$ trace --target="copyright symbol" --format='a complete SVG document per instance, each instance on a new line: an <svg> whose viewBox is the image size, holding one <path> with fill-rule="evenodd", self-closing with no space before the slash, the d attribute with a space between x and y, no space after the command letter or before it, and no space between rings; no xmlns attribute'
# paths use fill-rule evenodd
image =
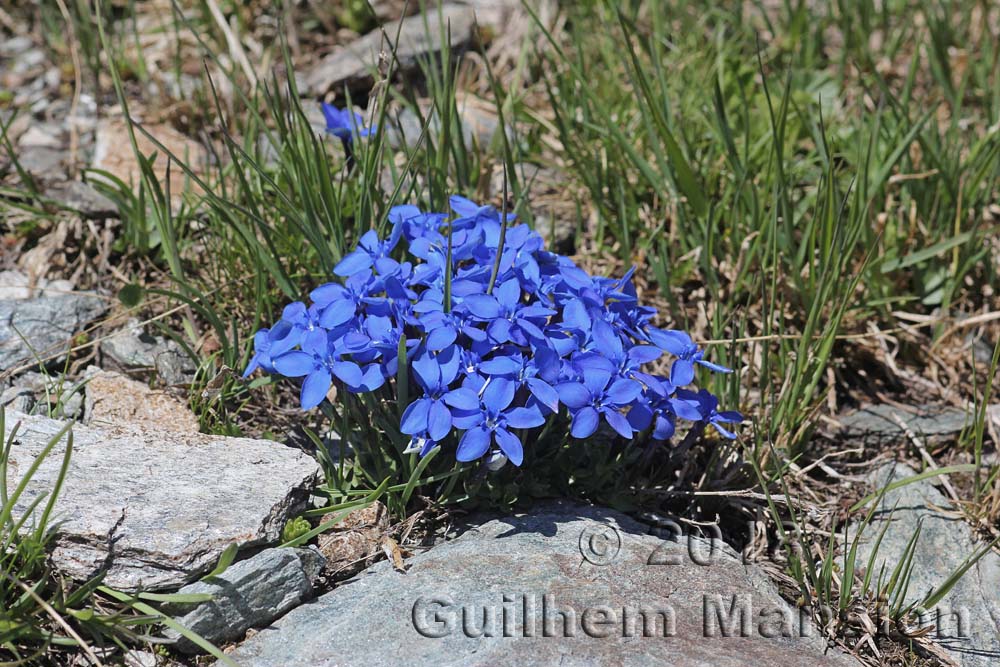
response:
<svg viewBox="0 0 1000 667"><path fill-rule="evenodd" d="M615 527L604 525L597 525L584 528L580 534L579 547L582 557L593 565L602 566L612 563L621 550L622 540L619 532Z"/></svg>

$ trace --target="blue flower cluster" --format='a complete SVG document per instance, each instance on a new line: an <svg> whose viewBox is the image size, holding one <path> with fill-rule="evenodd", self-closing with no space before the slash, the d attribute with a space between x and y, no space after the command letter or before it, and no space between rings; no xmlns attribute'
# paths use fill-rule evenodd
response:
<svg viewBox="0 0 1000 667"><path fill-rule="evenodd" d="M417 396L402 414L400 430L411 437L409 450L424 455L458 431L456 459L473 462L488 453L520 466L523 456L522 430L537 428L565 408L571 418L571 435L579 439L593 435L602 420L626 439L643 432L660 441L673 436L677 417L713 425L724 438L736 437L723 424L743 421L739 412L718 412L718 399L707 391L684 389L693 382L696 364L722 373L730 370L708 361L686 333L652 327L656 309L639 305L630 272L620 279L593 277L565 257L545 250L540 235L493 208L456 195L449 199L454 215L422 211L411 205L396 206L390 211L391 234L385 240L369 230L333 270L343 281L327 283L310 292L311 304L290 303L275 326L255 333L255 351L244 377L258 368L288 377L302 377L301 404L305 410L321 404L335 380L351 392L373 392L396 381L402 355ZM674 357L668 378L641 370L666 352Z"/></svg>

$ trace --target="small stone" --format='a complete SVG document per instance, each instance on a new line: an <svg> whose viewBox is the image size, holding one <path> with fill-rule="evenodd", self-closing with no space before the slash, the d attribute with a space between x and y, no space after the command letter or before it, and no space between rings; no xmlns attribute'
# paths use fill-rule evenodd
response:
<svg viewBox="0 0 1000 667"><path fill-rule="evenodd" d="M475 12L476 21L479 26L486 27L495 33L501 33L510 27L512 20L518 14L522 12L521 0L459 0L460 3L469 7ZM532 19L526 15L522 18L529 26ZM535 9L536 13L539 9L536 5ZM536 4L541 4L536 0Z"/></svg>
<svg viewBox="0 0 1000 667"><path fill-rule="evenodd" d="M47 57L44 50L36 48L29 48L28 50L21 52L16 55L16 60L12 68L12 72L16 74L22 74L41 66L46 62Z"/></svg>
<svg viewBox="0 0 1000 667"><path fill-rule="evenodd" d="M117 217L119 213L115 203L86 183L78 181L70 181L47 186L43 193L45 198L52 200L67 208L74 210L85 218L102 220Z"/></svg>
<svg viewBox="0 0 1000 667"><path fill-rule="evenodd" d="M311 548L269 548L250 558L231 565L220 575L185 586L179 590L179 594L209 594L213 596L212 601L201 603L176 619L182 626L197 633L214 644L223 644L240 638L251 628L264 626L313 597L313 586L323 567L323 557ZM167 636L177 640L176 649L185 653L198 653L202 650L175 632L168 631Z"/></svg>
<svg viewBox="0 0 1000 667"><path fill-rule="evenodd" d="M76 425L72 428L74 445L66 477L51 520L56 532L50 558L55 569L76 580L87 580L106 567L103 584L124 591L177 589L208 572L231 543L250 549L277 541L287 520L305 506L306 497L321 475L317 462L307 454L271 441L142 428L143 424L114 424L103 427ZM16 423L22 423L13 444L7 482L12 489L46 446L67 425L61 421L11 412L6 419L5 440ZM66 441L64 436L35 472L14 508L14 516L22 516L42 494L49 493L60 473Z"/></svg>
<svg viewBox="0 0 1000 667"><path fill-rule="evenodd" d="M438 9L428 10L425 15L415 15L387 25L362 37L346 47L329 55L305 72L303 94L319 98L331 92L338 93L346 86L354 91L373 85L373 70L379 66L379 53L392 53L391 45L386 42L399 36L395 51L398 62L394 64L394 69L403 72L414 71L418 66L420 56L438 54L442 50L441 36L450 28L450 47L453 52L460 52L472 41L474 28L474 11L464 6L448 4Z"/></svg>
<svg viewBox="0 0 1000 667"><path fill-rule="evenodd" d="M236 648L229 656L242 667L264 667L404 664L411 667L519 665L525 667L620 665L694 667L741 667L746 665L835 667L859 666L858 660L827 647L823 634L786 603L766 576L726 547L692 538L700 554L717 554L700 566L689 556L688 545L647 534L648 528L613 510L567 503L537 505L529 514L484 520L457 538L409 558L405 574L385 560L309 604L292 611ZM585 547L596 543L601 548L586 553L614 556L598 565L581 556Z"/></svg>
<svg viewBox="0 0 1000 667"><path fill-rule="evenodd" d="M459 97L457 104L464 145L470 149L475 146L485 148L489 146L499 126L497 116L487 108L485 102L468 95ZM386 132L387 141L391 147L398 149L404 147L413 149L418 147L424 124L419 115L407 106L396 113L390 114ZM441 132L440 118L432 110L430 101L424 100L420 105L423 117L428 119L428 133L433 137ZM508 136L512 139L513 132L508 127Z"/></svg>
<svg viewBox="0 0 1000 667"><path fill-rule="evenodd" d="M20 271L9 271L0 271L0 300L29 299L33 294L29 277L24 273Z"/></svg>
<svg viewBox="0 0 1000 667"><path fill-rule="evenodd" d="M190 385L197 370L194 360L175 344L157 352L155 359L155 367L158 377L166 384L170 386L185 386Z"/></svg>
<svg viewBox="0 0 1000 667"><path fill-rule="evenodd" d="M200 430L197 418L184 403L162 391L152 390L146 385L119 374L90 367L85 374L86 382L85 424L97 426L107 426L115 424L141 424L148 429L186 433L196 433Z"/></svg>
<svg viewBox="0 0 1000 667"><path fill-rule="evenodd" d="M379 552L381 538L388 533L389 527L388 511L382 503L376 502L368 506L351 512L329 531L321 534L317 539L319 552L323 555L326 561L326 571L329 576L343 578L359 571L369 564L369 559ZM334 514L326 514L320 523L326 523L334 518Z"/></svg>
<svg viewBox="0 0 1000 667"><path fill-rule="evenodd" d="M0 406L9 411L25 413L30 413L35 405L35 395L33 391L20 387L15 386L5 389L0 395Z"/></svg>

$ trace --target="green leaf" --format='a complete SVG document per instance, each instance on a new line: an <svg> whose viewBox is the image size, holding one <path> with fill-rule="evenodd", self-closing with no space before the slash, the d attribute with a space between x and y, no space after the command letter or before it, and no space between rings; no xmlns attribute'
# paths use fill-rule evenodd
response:
<svg viewBox="0 0 1000 667"><path fill-rule="evenodd" d="M207 580L222 574L234 561L240 546L236 543L230 543L219 557L216 567L202 579Z"/></svg>
<svg viewBox="0 0 1000 667"><path fill-rule="evenodd" d="M970 230L944 240L931 246L909 254L902 258L894 258L886 260L882 265L881 270L883 274L899 269L906 268L939 255L953 248L969 242L973 237L973 231Z"/></svg>
<svg viewBox="0 0 1000 667"><path fill-rule="evenodd" d="M145 290L140 286L133 283L129 283L120 289L118 293L118 298L122 304L128 308L134 308L141 304L145 294Z"/></svg>

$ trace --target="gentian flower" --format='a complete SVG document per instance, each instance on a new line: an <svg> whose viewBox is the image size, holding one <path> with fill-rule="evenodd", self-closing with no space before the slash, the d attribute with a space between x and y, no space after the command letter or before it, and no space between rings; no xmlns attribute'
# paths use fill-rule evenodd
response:
<svg viewBox="0 0 1000 667"><path fill-rule="evenodd" d="M723 373L730 370L708 361L686 333L651 327L656 310L639 304L632 280L633 268L620 278L593 277L568 258L545 250L540 236L526 225L508 225L501 247L501 212L456 195L449 200L454 216L403 204L389 209L390 235L384 239L370 229L333 269L337 279L310 292L311 303L295 302L286 306L278 322L254 334L254 351L243 377L257 370L302 379L300 402L305 410L321 403L334 383L354 393L377 393L369 404L396 410L390 389L399 378L409 377L411 401L400 418L399 431L411 437L404 451L425 456L439 446L450 450L459 461L481 461L486 470L495 471L508 462L521 466L526 455L519 429L536 429L548 421L569 418L570 435L583 439L595 433L602 418L623 438L641 436L663 441L673 436L678 420L710 424L727 439L736 435L724 425L743 420L738 412L719 411L717 398L705 390L684 389L694 380L695 363ZM351 128L366 136L357 113L325 107L331 132L342 138L350 156ZM651 375L644 367L667 352L675 358L668 378ZM400 343L405 340L407 373L401 373Z"/></svg>
<svg viewBox="0 0 1000 667"><path fill-rule="evenodd" d="M331 342L327 341L325 345L302 350L292 350L273 359L274 367L280 374L289 377L305 377L301 390L300 401L303 409L308 410L320 404L328 392L334 376L351 386L359 386L365 382L365 375L355 362L342 360Z"/></svg>
<svg viewBox="0 0 1000 667"><path fill-rule="evenodd" d="M399 271L400 264L389 256L398 242L402 232L402 225L395 225L389 239L384 242L379 240L377 234L374 230L370 230L361 237L358 248L347 255L334 268L334 273L339 276L349 277L370 269L374 266L379 275L392 275Z"/></svg>
<svg viewBox="0 0 1000 667"><path fill-rule="evenodd" d="M481 458L495 441L505 456L518 467L523 459L523 446L518 437L510 432L510 428L531 428L543 425L545 418L536 407L510 407L516 392L516 385L511 381L501 378L490 378L482 391L481 402L476 396L476 404L472 405L472 396L467 393L451 399L463 413L455 418L456 427L467 429L459 442L456 458L460 461L472 461Z"/></svg>
<svg viewBox="0 0 1000 667"><path fill-rule="evenodd" d="M362 115L348 108L339 109L327 103L322 103L321 107L326 121L326 131L342 140L345 144L351 142L355 131L359 137L368 137L375 129L374 123L371 128L365 127Z"/></svg>
<svg viewBox="0 0 1000 667"><path fill-rule="evenodd" d="M268 373L275 373L270 354L270 350L269 329L263 328L256 332L253 338L254 342L254 353L247 367L241 377L246 378L258 368L262 369Z"/></svg>
<svg viewBox="0 0 1000 667"><path fill-rule="evenodd" d="M700 389L697 393L682 389L677 392L679 398L689 400L697 404L697 408L700 414L700 421L711 425L724 437L728 439L735 439L737 435L720 425L724 423L741 423L744 418L742 414L736 411L717 412L718 398L704 389Z"/></svg>
<svg viewBox="0 0 1000 667"><path fill-rule="evenodd" d="M436 441L444 439L452 429L452 415L448 407L449 401L460 400L466 390L460 388L450 391L449 386L458 375L460 361L457 349L453 346L436 353L426 350L413 360L412 366L417 379L424 390L424 395L409 405L403 413L401 421L401 432L407 434L427 433L430 438Z"/></svg>
<svg viewBox="0 0 1000 667"><path fill-rule="evenodd" d="M616 378L614 374L600 368L590 368L583 371L583 383L572 382L559 384L556 388L560 401L570 409L573 414L571 433L575 438L587 438L597 430L600 415L604 416L608 424L623 437L632 438L633 430L622 410L641 394L642 388L635 382L620 378Z"/></svg>
<svg viewBox="0 0 1000 667"><path fill-rule="evenodd" d="M671 382L676 386L681 387L690 384L694 379L694 364L699 364L717 372L732 373L731 369L708 361L703 358L704 354L685 332L674 330L662 330L651 328L647 332L650 339L655 345L677 357L673 364L671 371Z"/></svg>

